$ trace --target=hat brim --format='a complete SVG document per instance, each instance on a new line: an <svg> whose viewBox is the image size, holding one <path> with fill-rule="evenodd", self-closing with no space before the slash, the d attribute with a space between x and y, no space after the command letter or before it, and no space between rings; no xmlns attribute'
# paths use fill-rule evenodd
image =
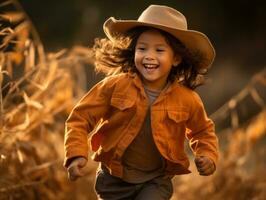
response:
<svg viewBox="0 0 266 200"><path fill-rule="evenodd" d="M117 35L123 35L128 31L136 27L140 26L144 26L156 28L167 32L171 34L175 37L179 39L186 47L188 49L193 52L200 52L203 57L202 61L199 64L199 69L209 69L212 64L214 60L215 56L215 51L210 41L206 35L200 32L193 30L186 30L173 28L162 25L154 24L150 23L140 22L136 20L117 20L113 17L106 20L103 26L104 31L106 35L110 40L114 40Z"/></svg>

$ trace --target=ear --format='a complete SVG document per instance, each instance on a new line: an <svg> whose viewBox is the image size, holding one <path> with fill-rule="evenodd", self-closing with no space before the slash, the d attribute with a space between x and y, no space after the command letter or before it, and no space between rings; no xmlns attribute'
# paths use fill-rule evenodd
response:
<svg viewBox="0 0 266 200"><path fill-rule="evenodd" d="M181 63L182 59L183 58L179 55L175 55L174 62L173 61L173 66L176 67Z"/></svg>

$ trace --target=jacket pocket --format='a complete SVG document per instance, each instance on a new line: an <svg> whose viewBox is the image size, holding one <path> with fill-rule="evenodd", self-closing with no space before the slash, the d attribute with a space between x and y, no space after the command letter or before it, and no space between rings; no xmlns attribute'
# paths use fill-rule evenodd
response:
<svg viewBox="0 0 266 200"><path fill-rule="evenodd" d="M169 110L167 111L168 115L169 119L170 119L177 123L184 122L186 122L187 121L189 117L189 113L185 111L175 111Z"/></svg>
<svg viewBox="0 0 266 200"><path fill-rule="evenodd" d="M186 156L184 152L184 144L186 129L186 122L189 118L189 113L183 110L168 110L167 113L166 127L167 131L168 134L164 134L167 139L167 143L166 141L167 147L168 155L170 159L176 162L182 160L186 159Z"/></svg>
<svg viewBox="0 0 266 200"><path fill-rule="evenodd" d="M112 106L122 111L123 111L134 106L135 102L136 101L128 96L118 94L114 94L111 99L111 104L110 102L111 106Z"/></svg>

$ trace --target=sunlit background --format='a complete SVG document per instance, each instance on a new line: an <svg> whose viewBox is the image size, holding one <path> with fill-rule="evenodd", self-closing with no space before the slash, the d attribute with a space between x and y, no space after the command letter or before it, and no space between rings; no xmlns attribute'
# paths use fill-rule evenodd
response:
<svg viewBox="0 0 266 200"><path fill-rule="evenodd" d="M265 67L266 47L266 2L258 0L252 1L214 1L210 0L200 1L196 0L160 1L151 1L147 0L143 1L123 0L109 1L93 0L72 0L58 1L48 0L44 1L28 0L22 0L21 2L36 27L47 50L53 50L64 48L68 48L78 44L83 45L91 45L96 37L104 37L102 26L103 22L110 16L114 16L118 19L136 19L147 6L151 4L164 4L175 8L183 13L187 19L189 29L199 30L207 35L212 42L217 52L217 56L209 75L210 83L202 88L201 92L209 113L213 112L228 100L233 95L237 93L243 86L247 84L251 76L260 70Z"/></svg>
<svg viewBox="0 0 266 200"><path fill-rule="evenodd" d="M216 124L217 134L220 140L221 154L220 162L215 175L210 177L200 177L197 173L191 156L191 166L192 174L174 178L175 190L172 200L181 199L188 200L201 199L264 200L266 195L266 152L265 148L266 140L266 114L265 110L266 94L266 2L257 0L251 1L216 1L210 0L200 1L196 0L160 1L131 1L119 0L113 1L67 0L61 1L47 0L43 1L37 0L0 0L0 73L0 84L1 88L0 107L0 200L13 199L61 199L96 200L93 186L96 164L90 160L85 178L71 184L67 179L65 170L62 166L64 122L75 102L94 84L101 79L102 75L96 75L93 70L93 63L89 55L89 50L95 38L104 36L102 28L103 22L112 15L118 19L136 19L149 4L161 4L170 6L180 11L186 16L189 29L197 30L206 34L212 42L216 50L216 59L207 76L207 83L197 89L203 100L207 111Z"/></svg>

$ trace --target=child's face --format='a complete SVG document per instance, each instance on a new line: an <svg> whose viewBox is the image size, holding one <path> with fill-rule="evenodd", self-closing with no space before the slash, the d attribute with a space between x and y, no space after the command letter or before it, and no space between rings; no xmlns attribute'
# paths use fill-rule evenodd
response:
<svg viewBox="0 0 266 200"><path fill-rule="evenodd" d="M166 41L165 37L158 31L150 29L144 32L140 35L137 41L135 51L135 66L142 76L142 80L145 86L149 88L149 89L160 90L166 85L168 76L172 67L173 66L177 66L181 60L180 56L175 55L173 50Z"/></svg>

